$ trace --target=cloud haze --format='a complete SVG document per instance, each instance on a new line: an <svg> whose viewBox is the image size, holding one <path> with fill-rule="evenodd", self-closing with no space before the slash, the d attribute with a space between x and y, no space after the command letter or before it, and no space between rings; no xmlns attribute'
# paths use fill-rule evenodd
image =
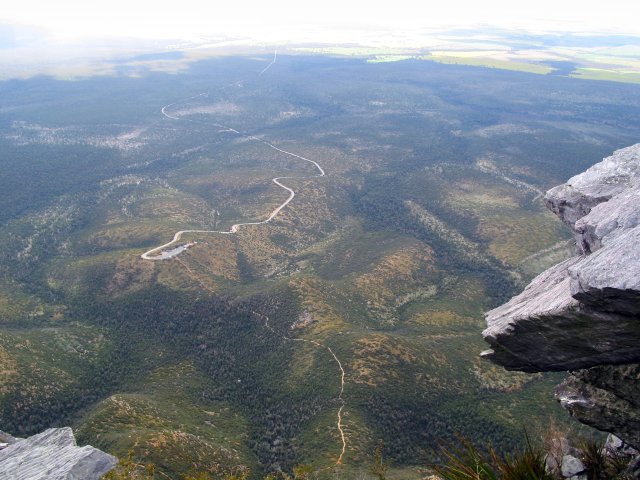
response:
<svg viewBox="0 0 640 480"><path fill-rule="evenodd" d="M320 2L307 2L288 0L265 2L259 0L223 2L188 0L165 2L150 0L117 0L92 2L73 0L44 1L40 0L24 0L4 5L0 15L0 21L44 27L60 38L74 39L84 37L107 36L135 37L149 39L177 39L192 40L199 37L214 35L235 35L267 40L288 38L296 39L305 32L324 37L328 42L339 41L345 30L366 31L371 29L402 30L429 29L457 26L461 27L483 24L514 28L621 33L640 33L640 25L637 21L640 8L634 2L627 0L594 1L590 0L542 0L522 2L501 0L429 2L398 0L378 4L368 1L327 0Z"/></svg>

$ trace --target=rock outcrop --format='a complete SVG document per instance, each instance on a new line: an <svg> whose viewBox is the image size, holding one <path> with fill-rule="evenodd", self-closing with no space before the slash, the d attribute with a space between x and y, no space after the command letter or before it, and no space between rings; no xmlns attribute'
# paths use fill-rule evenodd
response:
<svg viewBox="0 0 640 480"><path fill-rule="evenodd" d="M547 270L533 280L521 294L487 314L487 327L483 335L492 348L482 354L486 357L508 369L532 372L547 371L574 371L558 389L557 396L565 407L580 420L599 429L612 432L637 449L640 444L640 351L640 144L620 150L564 184L549 191L545 196L546 205L574 232L578 255Z"/></svg>
<svg viewBox="0 0 640 480"><path fill-rule="evenodd" d="M557 388L556 396L563 406L582 422L600 430L611 432L635 448L640 450L640 364L631 364L630 365L600 366L574 372Z"/></svg>
<svg viewBox="0 0 640 480"><path fill-rule="evenodd" d="M5 445L10 445L20 440L20 439L14 437L9 434L2 431L0 431L0 444Z"/></svg>
<svg viewBox="0 0 640 480"><path fill-rule="evenodd" d="M25 480L97 480L114 468L117 462L116 458L93 447L89 446L78 447L71 428L52 428L26 439L17 439L6 435L6 441L9 445L0 451L0 479Z"/></svg>

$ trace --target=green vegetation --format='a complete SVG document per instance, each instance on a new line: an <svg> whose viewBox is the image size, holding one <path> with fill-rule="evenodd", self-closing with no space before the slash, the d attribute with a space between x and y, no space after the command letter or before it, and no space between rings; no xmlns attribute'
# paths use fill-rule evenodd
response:
<svg viewBox="0 0 640 480"><path fill-rule="evenodd" d="M374 457L373 462L371 466L371 472L380 480L385 480L387 472L389 469L389 463L383 459L383 452L384 446L381 442L376 448L374 452Z"/></svg>
<svg viewBox="0 0 640 480"><path fill-rule="evenodd" d="M607 453L604 448L606 442L595 440L583 440L580 445L580 450L582 454L582 460L589 473L589 478L595 480L630 480L631 476L627 470L629 465L629 458L619 454Z"/></svg>
<svg viewBox="0 0 640 480"><path fill-rule="evenodd" d="M295 48L295 51L305 53L310 53L331 56L344 56L367 57L374 55L397 55L406 53L407 49L399 48L377 47L347 46L332 46L328 47L299 47Z"/></svg>
<svg viewBox="0 0 640 480"><path fill-rule="evenodd" d="M381 63L401 61L416 58L416 57L408 55L400 55L389 54L385 55L376 55L372 58L368 59L367 62L372 63Z"/></svg>
<svg viewBox="0 0 640 480"><path fill-rule="evenodd" d="M640 83L640 73L633 71L625 71L611 70L596 68L577 68L572 74L574 77L583 79L594 80L614 81L615 82L632 83L636 84Z"/></svg>
<svg viewBox="0 0 640 480"><path fill-rule="evenodd" d="M640 47L640 39L631 37L626 39L627 44L619 45L620 38L609 44L611 38L603 37L584 37L546 38L546 36L512 36L505 32L492 32L490 41L482 42L472 42L456 35L439 38L436 34L427 44L437 45L436 49L428 51L411 46L388 48L357 45L347 46L305 47L293 47L292 51L298 53L333 56L340 58L360 58L374 64L412 60L427 60L450 65L463 65L522 72L544 75L566 75L575 78L591 80L602 80L625 83L640 83L640 63L637 58Z"/></svg>
<svg viewBox="0 0 640 480"><path fill-rule="evenodd" d="M553 71L553 68L546 65L540 64L494 58L472 56L456 55L454 51L446 54L442 53L429 55L420 57L421 59L434 61L446 64L465 65L492 68L525 72L544 75Z"/></svg>
<svg viewBox="0 0 640 480"><path fill-rule="evenodd" d="M525 449L514 454L500 454L492 446L488 446L485 453L467 439L460 439L460 446L442 449L442 455L445 460L444 465L434 467L435 472L444 480L553 480L553 476L545 470L545 452L532 446L527 438Z"/></svg>
<svg viewBox="0 0 640 480"><path fill-rule="evenodd" d="M245 470L254 466L255 461L243 445L250 433L246 420L227 403L199 399L199 394L206 386L207 380L190 362L179 365L156 369L139 387L140 392L113 395L98 404L76 432L79 441L89 442L102 449L110 451L122 458L129 454L139 463L159 465L163 471L169 464L172 471L179 475L186 475L196 472L206 472L220 476L230 474L242 465Z"/></svg>
<svg viewBox="0 0 640 480"><path fill-rule="evenodd" d="M371 476L372 451L383 441L386 479L422 479L421 466L438 460L432 446L461 434L500 449L521 444L521 420L543 424L560 412L550 393L558 376L516 374L480 362L482 313L505 299L548 262L567 254L567 234L541 204L538 193L581 171L612 150L638 140L640 95L634 86L418 61L368 63L358 59L283 55L265 76L253 76L265 63L238 57L196 62L190 72L63 82L42 78L0 84L6 106L0 113L0 149L4 164L0 264L0 429L24 436L54 425L72 424L80 439L143 466L154 463L156 478L208 475L217 478L251 471L251 479L308 465L319 478ZM183 239L198 243L175 259L159 262L142 261L139 254L170 239L179 228L222 229L243 220L263 220L287 195L270 181L275 176L305 176L312 167L219 126L219 122L321 163L327 177L286 180L296 192L295 200L270 224L244 227L236 235L192 234ZM338 466L342 443L337 421L341 373L333 356L318 343L330 348L345 369L342 418L347 450ZM183 119L161 118L160 107L202 91L210 93L175 104ZM246 76L243 87L227 85Z"/></svg>

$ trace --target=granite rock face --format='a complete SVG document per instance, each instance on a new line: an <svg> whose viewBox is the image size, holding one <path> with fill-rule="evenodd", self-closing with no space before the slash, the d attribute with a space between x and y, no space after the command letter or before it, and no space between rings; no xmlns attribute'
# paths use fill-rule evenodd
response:
<svg viewBox="0 0 640 480"><path fill-rule="evenodd" d="M604 447L607 453L611 456L615 456L634 457L640 455L640 452L624 442L623 440L615 436L616 435L609 434Z"/></svg>
<svg viewBox="0 0 640 480"><path fill-rule="evenodd" d="M567 225L576 232L577 243L580 253L588 253L583 250L579 230L581 225L585 222L585 218L593 208L602 203L607 202L637 185L640 174L640 143L617 151L611 156L606 158L583 173L572 177L567 183L549 190L545 196L545 202L548 208L558 216ZM611 208L611 204L605 208L605 212ZM605 213L605 218L612 216ZM581 219L580 225L575 225Z"/></svg>
<svg viewBox="0 0 640 480"><path fill-rule="evenodd" d="M106 473L115 467L118 459L91 446L78 447L71 428L64 428L52 428L26 439L12 439L8 447L0 451L0 478L16 480L37 480L41 479L56 480L98 480Z"/></svg>
<svg viewBox="0 0 640 480"><path fill-rule="evenodd" d="M636 449L640 448L640 143L620 150L564 184L549 191L545 196L546 205L575 233L577 255L553 267L539 275L518 295L505 304L487 313L487 327L482 334L491 347L482 355L508 369L532 372L545 371L573 371L555 394L564 407L581 422L614 434Z"/></svg>
<svg viewBox="0 0 640 480"><path fill-rule="evenodd" d="M561 471L564 478L570 478L583 473L587 470L586 469L582 461L578 458L570 455L567 455L562 458Z"/></svg>
<svg viewBox="0 0 640 480"><path fill-rule="evenodd" d="M632 364L631 365L601 366L589 369L572 372L564 382L557 387L556 396L563 406L575 417L580 421L597 429L610 432L623 439L625 443L637 450L640 449L640 364Z"/></svg>
<svg viewBox="0 0 640 480"><path fill-rule="evenodd" d="M574 231L578 252L576 256L544 272L532 281L521 294L487 314L487 329L482 333L492 349L483 354L509 369L528 371L571 370L605 364L640 362L640 143L618 151L568 182L547 192L544 202Z"/></svg>

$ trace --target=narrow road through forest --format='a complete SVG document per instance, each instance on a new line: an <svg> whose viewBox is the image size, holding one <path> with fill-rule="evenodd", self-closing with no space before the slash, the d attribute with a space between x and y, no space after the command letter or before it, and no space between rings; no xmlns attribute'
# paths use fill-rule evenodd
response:
<svg viewBox="0 0 640 480"><path fill-rule="evenodd" d="M325 176L325 172L318 162L280 148L265 140L249 134L244 133L226 125L212 122L212 125L224 130L261 143L269 148L288 156L312 164L318 173L314 175L304 176L282 176L273 178L272 182L288 192L288 197L277 207L273 210L265 220L254 222L244 222L235 224L228 230L181 230L175 233L171 241L151 249L142 254L141 258L145 260L158 261L166 260L176 257L181 253L187 250L190 245L176 245L184 234L221 234L228 235L237 233L240 228L245 226L266 224L270 222L295 198L296 192L290 187L284 184L281 180L317 178ZM252 313L263 321L265 328L287 341L302 342L311 344L328 352L340 370L340 387L337 399L340 405L337 414L337 420L336 424L340 437L341 446L339 455L335 463L320 470L327 470L342 463L346 450L347 443L343 425L343 410L346 404L343 397L345 384L345 371L341 362L332 349L328 346L314 340L290 337L278 333L269 323L269 317L253 310ZM172 107L181 103L200 97L207 97L208 93L204 92L184 99L180 101L168 104L161 108L161 113L167 118L174 120L185 120L170 113ZM196 281L207 290L214 293L180 258L175 258L186 269L190 277ZM275 50L273 60L258 74L259 78L276 63L277 59L277 50ZM236 85L243 82L239 81L231 85Z"/></svg>

